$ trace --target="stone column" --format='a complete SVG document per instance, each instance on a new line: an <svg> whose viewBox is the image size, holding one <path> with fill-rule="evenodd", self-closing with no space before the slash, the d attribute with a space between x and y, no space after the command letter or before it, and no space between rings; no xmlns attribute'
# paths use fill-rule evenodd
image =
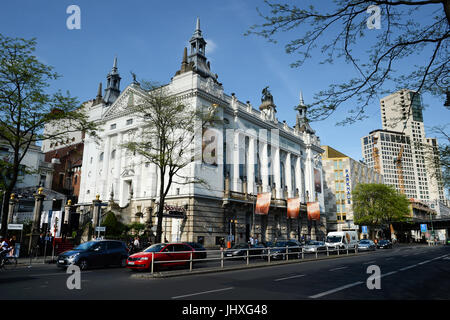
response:
<svg viewBox="0 0 450 320"><path fill-rule="evenodd" d="M240 135L238 131L237 130L234 134L233 147L233 152L232 175L232 190L238 192L242 192L241 187L240 189L241 183L239 174L240 154Z"/></svg>
<svg viewBox="0 0 450 320"><path fill-rule="evenodd" d="M94 232L95 235L95 230L96 228L99 224L99 219L101 218L100 214L101 208L100 203L101 205L100 195L96 194L96 199L92 201L93 203L93 220L92 224Z"/></svg>
<svg viewBox="0 0 450 320"><path fill-rule="evenodd" d="M107 135L103 154L102 175L101 179L102 183L101 189L104 197L107 197L108 187L108 177L110 176L109 169L110 151L111 153L110 147L111 141L111 137Z"/></svg>
<svg viewBox="0 0 450 320"><path fill-rule="evenodd" d="M282 198L281 182L280 167L280 149L277 147L272 146L273 156L274 183L276 187L275 191L276 197L277 198Z"/></svg>
<svg viewBox="0 0 450 320"><path fill-rule="evenodd" d="M268 144L266 143L261 143L261 149L260 147L261 153L261 168L262 182L263 192L270 192L271 190L271 186L269 186L268 175L269 174L268 169Z"/></svg>
<svg viewBox="0 0 450 320"><path fill-rule="evenodd" d="M17 206L18 201L19 200L15 199L15 195L13 192L10 197L9 203L8 218L8 224L11 223L13 223L13 218L15 210L16 204Z"/></svg>
<svg viewBox="0 0 450 320"><path fill-rule="evenodd" d="M30 240L29 242L29 246L28 253L31 254L31 250L37 246L40 230L40 222L42 210L43 200L47 197L43 193L43 189L44 188L40 187L37 192L37 194L34 194L35 200L33 219L33 221Z"/></svg>
<svg viewBox="0 0 450 320"><path fill-rule="evenodd" d="M296 182L296 189L301 201L303 202L304 201L303 196L302 179L304 179L304 178L301 173L301 156L300 154L297 158L295 166Z"/></svg>
<svg viewBox="0 0 450 320"><path fill-rule="evenodd" d="M255 164L257 163L256 159L255 146L255 138L250 136L249 141L249 148L248 153L249 155L248 159L247 178L248 190L252 195L255 191L256 184L255 179Z"/></svg>
<svg viewBox="0 0 450 320"><path fill-rule="evenodd" d="M286 184L288 192L288 197L293 195L293 191L295 188L296 187L292 186L291 165L291 154L289 153L287 153L285 166L285 170Z"/></svg>
<svg viewBox="0 0 450 320"><path fill-rule="evenodd" d="M72 200L69 199L67 203L64 208L64 213L62 229L62 234L63 238L65 238L69 229L70 217L72 204Z"/></svg>

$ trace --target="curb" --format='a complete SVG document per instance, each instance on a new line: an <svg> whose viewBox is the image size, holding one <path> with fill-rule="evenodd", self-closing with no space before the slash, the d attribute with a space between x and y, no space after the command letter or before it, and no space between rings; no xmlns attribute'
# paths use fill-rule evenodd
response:
<svg viewBox="0 0 450 320"><path fill-rule="evenodd" d="M221 268L219 267L203 269L197 269L190 271L171 271L163 273L162 272L146 273L132 274L130 278L139 279L156 279L173 277L193 275L223 272L241 270L256 268L260 268L298 263L302 263L318 261L323 260L335 259L347 257L364 255L370 252L362 252L360 253L356 253L327 256L309 259L310 258L302 259L297 259L285 261L269 262L263 262L246 265L241 265Z"/></svg>

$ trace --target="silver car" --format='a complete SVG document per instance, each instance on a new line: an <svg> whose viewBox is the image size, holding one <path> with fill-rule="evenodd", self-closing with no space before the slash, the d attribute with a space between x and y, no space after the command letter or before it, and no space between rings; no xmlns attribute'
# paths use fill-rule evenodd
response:
<svg viewBox="0 0 450 320"><path fill-rule="evenodd" d="M305 253L314 253L324 251L326 251L326 246L324 242L320 241L308 241L303 247L304 254Z"/></svg>
<svg viewBox="0 0 450 320"><path fill-rule="evenodd" d="M374 251L376 250L376 246L374 242L371 240L363 239L365 240L360 240L357 247L358 249L358 251Z"/></svg>

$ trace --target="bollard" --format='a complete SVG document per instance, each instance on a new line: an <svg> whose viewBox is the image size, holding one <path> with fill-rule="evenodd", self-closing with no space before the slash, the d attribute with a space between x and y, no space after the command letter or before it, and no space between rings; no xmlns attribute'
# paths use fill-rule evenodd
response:
<svg viewBox="0 0 450 320"><path fill-rule="evenodd" d="M315 253L316 260L318 257L318 248Z"/></svg>
<svg viewBox="0 0 450 320"><path fill-rule="evenodd" d="M224 268L224 255L222 250L221 253L221 268Z"/></svg>
<svg viewBox="0 0 450 320"><path fill-rule="evenodd" d="M193 262L192 257L192 250L190 253L190 271L192 271L192 266Z"/></svg>
<svg viewBox="0 0 450 320"><path fill-rule="evenodd" d="M287 245L286 248L286 260L289 260L288 247Z"/></svg>
<svg viewBox="0 0 450 320"><path fill-rule="evenodd" d="M302 260L304 260L304 249L302 246Z"/></svg>
<svg viewBox="0 0 450 320"><path fill-rule="evenodd" d="M268 262L270 265L270 247L268 250Z"/></svg>
<svg viewBox="0 0 450 320"><path fill-rule="evenodd" d="M347 252L347 256L348 254L348 245L346 250Z"/></svg>
<svg viewBox="0 0 450 320"><path fill-rule="evenodd" d="M247 265L249 265L249 249L247 249L247 258L246 256L247 261Z"/></svg>
<svg viewBox="0 0 450 320"><path fill-rule="evenodd" d="M329 250L327 245L326 248L327 256L329 256Z"/></svg>
<svg viewBox="0 0 450 320"><path fill-rule="evenodd" d="M154 270L154 254L152 251L152 255L151 270L151 274L153 274Z"/></svg>
<svg viewBox="0 0 450 320"><path fill-rule="evenodd" d="M340 248L338 245L337 250L337 254L340 255Z"/></svg>

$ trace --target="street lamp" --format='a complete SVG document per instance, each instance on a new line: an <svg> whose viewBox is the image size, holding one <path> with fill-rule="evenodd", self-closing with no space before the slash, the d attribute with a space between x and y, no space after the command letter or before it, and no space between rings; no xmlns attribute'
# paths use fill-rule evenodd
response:
<svg viewBox="0 0 450 320"><path fill-rule="evenodd" d="M230 222L230 230L229 235L230 245L232 241L232 235L233 237L232 230L232 224L236 224L237 222L237 220L235 219L231 219ZM234 238L233 240L235 240Z"/></svg>

